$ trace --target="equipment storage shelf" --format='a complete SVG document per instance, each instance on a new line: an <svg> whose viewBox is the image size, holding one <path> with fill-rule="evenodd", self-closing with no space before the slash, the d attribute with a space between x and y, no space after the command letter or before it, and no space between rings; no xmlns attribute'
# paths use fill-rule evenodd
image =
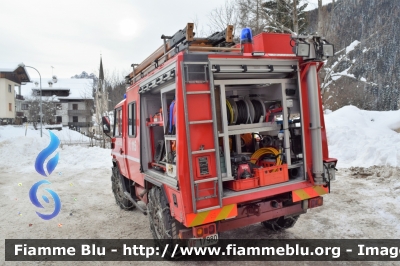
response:
<svg viewBox="0 0 400 266"><path fill-rule="evenodd" d="M170 178L177 179L177 169L176 146L176 140L177 138L175 130L175 125L172 120L173 120L173 113L175 102L176 95L175 84L166 87L161 90L161 96L162 110L166 110L163 113L163 120L165 121L164 125L165 155L165 159L166 159L165 163L166 169L165 174Z"/></svg>
<svg viewBox="0 0 400 266"><path fill-rule="evenodd" d="M284 93L285 87L284 83L290 83L290 81L284 79L274 80L240 80L241 84L236 84L239 80L215 80L217 100L216 104L219 115L217 117L218 131L218 135L220 139L220 146L223 152L223 157L226 167L226 173L222 173L222 182L227 183L233 188L233 183L241 182L235 174L233 168L233 163L231 161L231 152L235 152L235 154L241 154L250 151L242 149L243 141L241 137L244 134L262 133L276 135L283 126L278 124L275 118L276 115L282 115L287 118L287 111L281 108L277 113L268 112L268 108L274 104L281 106L285 97ZM247 184L252 182L246 179ZM285 132L288 139L289 133Z"/></svg>
<svg viewBox="0 0 400 266"><path fill-rule="evenodd" d="M146 126L151 127L158 126L162 126L164 125L163 121L159 121L157 122L148 122L147 121Z"/></svg>
<svg viewBox="0 0 400 266"><path fill-rule="evenodd" d="M228 135L234 135L247 133L258 132L266 131L279 130L279 126L274 122L263 122L265 123L245 124L228 126Z"/></svg>
<svg viewBox="0 0 400 266"><path fill-rule="evenodd" d="M295 78L291 79L284 78L282 79L214 80L216 100L217 122L221 159L221 179L224 189L224 195L229 194L277 185L298 179L304 171L301 156L297 157L301 151L296 147L296 153L292 155L292 149L284 149L284 147L291 147L291 140L295 138L294 132L289 128L294 127L289 124L292 114L300 114L300 106L297 89L297 82ZM243 162L234 160L233 156L245 154L250 156L263 147L275 147L276 152L281 154L281 162L277 165L265 166L261 168L252 168L250 177L241 177L244 168ZM257 134L259 139L274 139L275 143L267 144L255 141ZM246 146L245 135L250 135L250 147ZM261 166L260 161L257 166ZM292 167L292 159L294 164Z"/></svg>

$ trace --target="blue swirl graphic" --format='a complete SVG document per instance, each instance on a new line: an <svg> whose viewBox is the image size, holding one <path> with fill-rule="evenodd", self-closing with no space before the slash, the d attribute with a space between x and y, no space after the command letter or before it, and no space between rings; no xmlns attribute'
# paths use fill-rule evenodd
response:
<svg viewBox="0 0 400 266"><path fill-rule="evenodd" d="M47 148L46 148L39 153L36 159L35 164L35 168L38 173L46 177L47 177L46 173L45 173L43 165L45 161L58 147L60 143L60 142L57 136L49 130L50 137L51 139L50 143ZM54 157L49 160L47 164L47 170L49 174L50 175L58 164L59 154L58 152Z"/></svg>
<svg viewBox="0 0 400 266"><path fill-rule="evenodd" d="M54 200L55 206L54 212L50 214L42 214L38 212L36 212L39 217L45 220L49 220L57 216L61 209L61 201L57 193L49 189L45 189L46 191L50 193ZM30 190L29 192L29 196L32 203L34 205L39 208L44 208L37 198L37 191L40 185L45 184L51 184L49 181L45 180L41 180L33 185ZM49 204L49 199L44 195L42 197L45 202Z"/></svg>

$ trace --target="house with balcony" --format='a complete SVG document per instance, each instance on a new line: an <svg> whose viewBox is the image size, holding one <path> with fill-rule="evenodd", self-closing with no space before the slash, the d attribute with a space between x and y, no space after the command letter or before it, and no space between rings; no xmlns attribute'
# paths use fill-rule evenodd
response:
<svg viewBox="0 0 400 266"><path fill-rule="evenodd" d="M28 73L24 67L19 66L20 63L8 63L0 62L0 124L22 123L24 118L24 114L22 111L22 105L24 101L24 97L21 94L21 86L31 81Z"/></svg>
<svg viewBox="0 0 400 266"><path fill-rule="evenodd" d="M92 118L94 107L94 102L92 94L93 88L93 79L57 79L56 83L49 79L42 78L42 89L40 89L39 79L32 79L33 83L22 86L23 94L25 97L25 103L28 110L24 110L27 117L31 117L31 119L35 120L37 116L28 115L37 110L38 102L40 99L40 91L42 92L43 122L49 124L62 124L62 126L67 126L81 132L87 132L89 128L93 126Z"/></svg>

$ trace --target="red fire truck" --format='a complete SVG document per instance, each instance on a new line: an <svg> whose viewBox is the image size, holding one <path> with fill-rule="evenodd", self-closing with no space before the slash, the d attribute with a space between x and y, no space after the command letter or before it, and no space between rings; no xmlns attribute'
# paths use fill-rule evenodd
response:
<svg viewBox="0 0 400 266"><path fill-rule="evenodd" d="M107 117L103 117L104 133L111 134L112 163L112 188L117 204L124 209L136 208L148 215L151 231L155 239L189 239L189 245L198 239L206 239L209 245L218 241L218 233L256 223L260 223L273 230L281 230L293 226L300 215L323 204L322 195L329 193L330 183L335 177L335 167L337 160L329 157L318 78L318 73L327 57L333 56L333 46L322 37L269 33L262 33L253 37L250 28L242 29L238 43L234 43L232 25L225 30L204 38L194 37L193 23L188 23L184 29L171 36L162 36L164 44L139 65L133 64L133 71L126 78L128 85L124 99L115 107L112 124Z"/></svg>

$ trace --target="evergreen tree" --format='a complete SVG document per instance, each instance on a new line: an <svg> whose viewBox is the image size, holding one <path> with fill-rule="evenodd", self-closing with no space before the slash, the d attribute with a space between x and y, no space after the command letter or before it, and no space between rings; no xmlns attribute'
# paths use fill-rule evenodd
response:
<svg viewBox="0 0 400 266"><path fill-rule="evenodd" d="M283 32L290 33L287 29L294 31L296 30L295 23L294 21L298 21L297 22L298 33L304 33L308 25L307 23L305 10L308 4L308 3L298 0L297 1L291 0L272 0L264 3L264 9L268 16L272 18L269 24L265 30L269 32Z"/></svg>

